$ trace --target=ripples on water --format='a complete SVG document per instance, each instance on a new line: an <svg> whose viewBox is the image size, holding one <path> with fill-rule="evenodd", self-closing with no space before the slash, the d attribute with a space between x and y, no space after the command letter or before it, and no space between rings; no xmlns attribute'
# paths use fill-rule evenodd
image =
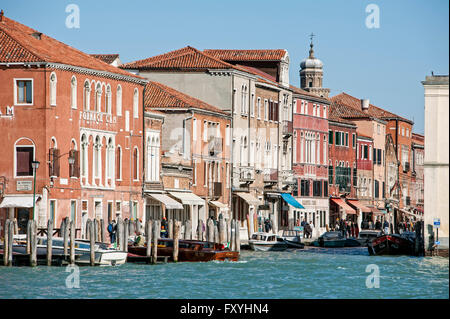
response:
<svg viewBox="0 0 450 319"><path fill-rule="evenodd" d="M345 248L333 249L316 248L300 250L290 250L283 252L256 252L242 250L240 262L174 263L156 265L134 264L127 264L115 267L80 267L80 288L66 289L66 279L69 274L64 267L53 267L39 266L35 268L23 267L0 267L0 298L169 298L197 298L201 299L216 298L230 299L239 298L285 298L289 299L322 298L449 298L449 259L440 257L431 257L419 258L403 256L394 257L382 256L368 256L367 248ZM365 270L368 264L378 265L380 272L380 288L366 289L366 278L370 273Z"/></svg>

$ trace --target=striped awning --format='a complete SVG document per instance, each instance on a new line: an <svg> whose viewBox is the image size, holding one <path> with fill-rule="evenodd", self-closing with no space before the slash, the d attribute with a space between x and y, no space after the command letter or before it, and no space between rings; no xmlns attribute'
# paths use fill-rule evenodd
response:
<svg viewBox="0 0 450 319"><path fill-rule="evenodd" d="M233 193L238 196L248 203L250 205L261 205L262 203L257 199L249 193L241 192L240 192Z"/></svg>
<svg viewBox="0 0 450 319"><path fill-rule="evenodd" d="M349 214L356 214L356 211L341 199L339 198L331 198L331 202L332 201L336 204L343 208L346 213Z"/></svg>
<svg viewBox="0 0 450 319"><path fill-rule="evenodd" d="M162 194L149 194L150 197L160 202L164 205L166 209L183 209L183 205L177 201L170 197L166 195Z"/></svg>
<svg viewBox="0 0 450 319"><path fill-rule="evenodd" d="M364 205L360 202L357 200L347 200L347 203L359 209L363 212L368 213L372 212L372 210L368 207Z"/></svg>
<svg viewBox="0 0 450 319"><path fill-rule="evenodd" d="M196 195L191 192L169 192L169 194L180 200L183 204L190 205L205 205L205 200Z"/></svg>

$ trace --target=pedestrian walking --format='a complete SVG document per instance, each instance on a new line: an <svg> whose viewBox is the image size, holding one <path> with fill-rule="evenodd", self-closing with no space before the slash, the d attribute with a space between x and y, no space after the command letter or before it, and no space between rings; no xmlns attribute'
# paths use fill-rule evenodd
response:
<svg viewBox="0 0 450 319"><path fill-rule="evenodd" d="M354 239L355 235L355 223L353 222L351 222L351 237L353 237Z"/></svg>
<svg viewBox="0 0 450 319"><path fill-rule="evenodd" d="M359 229L358 224L359 223L355 222L355 238L358 238L359 236Z"/></svg>

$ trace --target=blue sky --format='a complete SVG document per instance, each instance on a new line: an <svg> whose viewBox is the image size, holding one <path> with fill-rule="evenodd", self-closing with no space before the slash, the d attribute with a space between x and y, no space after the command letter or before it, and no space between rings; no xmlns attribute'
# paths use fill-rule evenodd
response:
<svg viewBox="0 0 450 319"><path fill-rule="evenodd" d="M299 86L299 64L308 54L310 32L315 33L315 55L324 62L324 86L331 89L331 96L344 91L359 98L369 98L372 103L400 115L415 120L414 131L420 133L424 132L423 109L424 100L421 82L432 70L436 74L449 74L449 0L398 0L394 1L360 0L290 0L232 0L136 1L96 1L74 0L45 1L3 0L0 6L7 16L53 37L87 53L119 53L123 63L133 61L190 45L202 50L209 48L236 49L287 49L291 57L290 80L293 85ZM66 27L66 6L73 3L80 7L80 29L70 29ZM371 3L378 5L380 12L380 28L366 28L366 6Z"/></svg>

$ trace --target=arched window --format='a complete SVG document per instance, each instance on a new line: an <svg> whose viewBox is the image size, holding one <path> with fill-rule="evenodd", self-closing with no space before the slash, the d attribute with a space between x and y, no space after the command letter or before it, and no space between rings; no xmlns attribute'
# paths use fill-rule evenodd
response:
<svg viewBox="0 0 450 319"><path fill-rule="evenodd" d="M133 102L133 117L135 118L139 118L139 93L137 88L134 89Z"/></svg>
<svg viewBox="0 0 450 319"><path fill-rule="evenodd" d="M102 87L100 83L97 83L95 93L95 111L97 112L101 112L101 101L102 91Z"/></svg>
<svg viewBox="0 0 450 319"><path fill-rule="evenodd" d="M118 180L122 180L122 149L120 145L118 145L116 153L116 179Z"/></svg>
<svg viewBox="0 0 450 319"><path fill-rule="evenodd" d="M90 110L90 93L91 89L90 87L90 83L87 79L84 83L83 92L84 92L83 97L84 98L83 105L84 110Z"/></svg>
<svg viewBox="0 0 450 319"><path fill-rule="evenodd" d="M74 109L78 108L77 107L77 80L75 76L72 76L71 81L71 107Z"/></svg>
<svg viewBox="0 0 450 319"><path fill-rule="evenodd" d="M135 147L133 153L133 180L138 180L139 178L139 173L138 175L139 169L139 158L138 149L139 148Z"/></svg>
<svg viewBox="0 0 450 319"><path fill-rule="evenodd" d="M108 84L106 88L105 103L105 112L109 114L112 114L112 105L111 88L109 84Z"/></svg>
<svg viewBox="0 0 450 319"><path fill-rule="evenodd" d="M15 156L14 169L15 177L33 177L33 169L31 164L34 159L35 161L35 147L34 142L30 139L26 138L22 138L17 140L14 146Z"/></svg>
<svg viewBox="0 0 450 319"><path fill-rule="evenodd" d="M87 178L88 171L87 170L87 164L88 158L87 149L88 143L87 138L85 134L83 134L81 138L81 176Z"/></svg>
<svg viewBox="0 0 450 319"><path fill-rule="evenodd" d="M56 92L57 78L55 73L53 71L50 76L50 105L55 106L56 106Z"/></svg>
<svg viewBox="0 0 450 319"><path fill-rule="evenodd" d="M100 138L98 135L95 139L95 142L93 146L93 151L94 159L93 164L94 169L93 176L95 178L101 178L101 143Z"/></svg>
<svg viewBox="0 0 450 319"><path fill-rule="evenodd" d="M117 116L122 116L122 89L121 85L118 85L117 89L116 98L116 110Z"/></svg>

